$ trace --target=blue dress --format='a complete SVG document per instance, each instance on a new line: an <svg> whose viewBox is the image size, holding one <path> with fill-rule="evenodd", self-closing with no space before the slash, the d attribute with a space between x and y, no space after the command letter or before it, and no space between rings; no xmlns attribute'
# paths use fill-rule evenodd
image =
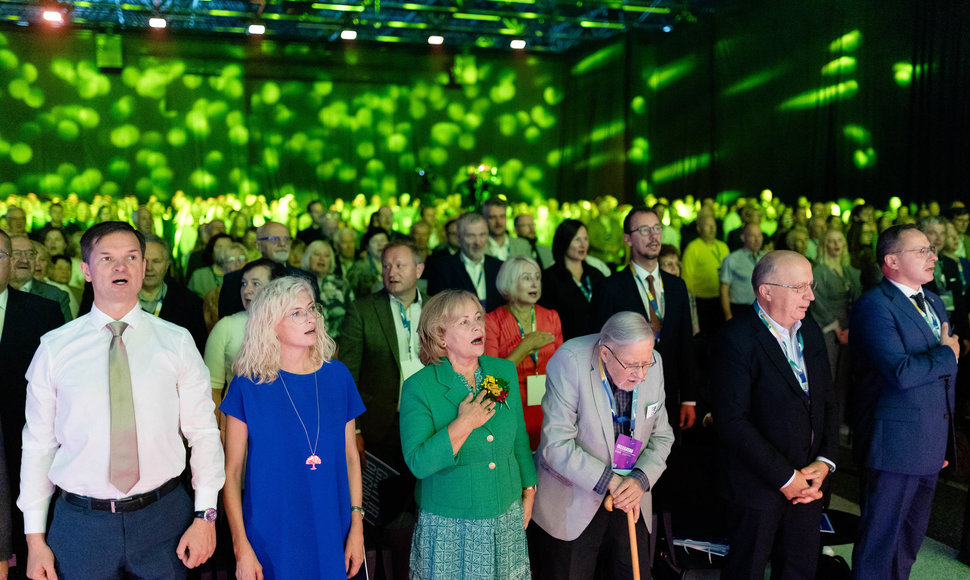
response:
<svg viewBox="0 0 970 580"><path fill-rule="evenodd" d="M329 361L315 373L298 375L280 371L275 382L258 384L242 377L234 378L220 407L221 411L246 423L248 428L248 453L242 502L243 516L248 538L261 565L266 580L304 578L345 578L344 543L351 521L349 486L345 450L345 424L360 415L365 409L348 369L341 362ZM317 391L315 381L319 388L319 436L315 454L322 460L315 470L306 464L317 432ZM295 406L306 427L306 433L293 407Z"/></svg>

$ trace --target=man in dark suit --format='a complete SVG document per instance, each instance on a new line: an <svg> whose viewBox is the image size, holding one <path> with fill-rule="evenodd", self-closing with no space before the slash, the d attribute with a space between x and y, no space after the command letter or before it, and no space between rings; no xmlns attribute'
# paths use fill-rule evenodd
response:
<svg viewBox="0 0 970 580"><path fill-rule="evenodd" d="M323 239L328 239L323 233L324 220L326 213L323 204L317 200L313 200L307 204L307 213L311 219L311 225L306 229L302 230L297 233L297 238L308 245L313 241Z"/></svg>
<svg viewBox="0 0 970 580"><path fill-rule="evenodd" d="M811 262L793 251L775 251L760 259L751 277L756 299L754 310L741 312L724 326L716 346L713 418L720 448L717 487L725 500L728 541L731 547L722 572L722 578L761 578L770 559L773 578L814 580L820 546L821 484L832 470L838 447L837 418L833 383L821 329L813 318L804 318L814 295Z"/></svg>
<svg viewBox="0 0 970 580"><path fill-rule="evenodd" d="M13 490L19 481L21 454L21 433L25 423L26 371L43 334L63 324L65 320L57 304L53 301L8 287L12 268L11 241L7 234L0 229L0 354L0 418L6 462L5 466ZM12 516L13 550L18 557L19 564L11 573L12 577L23 578L27 552L22 513L14 505L15 494L0 500L0 513L7 512Z"/></svg>
<svg viewBox="0 0 970 580"><path fill-rule="evenodd" d="M863 468L860 536L853 549L853 571L856 578L908 578L926 531L939 471L946 466L947 444L953 429L954 389L959 351L958 336L950 335L946 311L939 296L921 288L933 278L936 256L926 236L912 225L897 225L882 232L877 241L877 260L885 279L857 302L852 312L850 340L857 375L854 418L856 462Z"/></svg>
<svg viewBox="0 0 970 580"><path fill-rule="evenodd" d="M382 252L382 291L358 299L352 303L341 326L339 340L338 359L348 367L369 410L358 418L358 448L362 452L365 447L377 457L398 471L400 475L383 481L379 486L382 527L381 542L391 549L395 577L407 577L411 541L414 480L404 461L400 437L399 412L401 387L404 380L422 367L418 357L420 341L417 331L422 305L428 298L418 290L417 284L424 267L420 254L412 242L403 239L390 242Z"/></svg>
<svg viewBox="0 0 970 580"><path fill-rule="evenodd" d="M8 561L12 554L12 524L11 513L10 488L7 465L2 432L2 425L0 425L0 579L6 580L8 576Z"/></svg>
<svg viewBox="0 0 970 580"><path fill-rule="evenodd" d="M644 205L632 209L624 219L624 242L630 247L632 263L628 269L605 279L594 292L590 310L591 332L597 332L613 314L623 311L639 312L650 322L656 336L656 349L664 357L664 379L668 417L675 432L679 438L680 429L692 428L696 415L696 362L689 303L686 286L681 279L660 270L658 260L661 244L662 226L655 212Z"/></svg>
<svg viewBox="0 0 970 580"><path fill-rule="evenodd" d="M73 319L70 307L70 299L67 293L45 282L34 280L33 273L36 266L37 252L33 247L33 242L25 235L12 235L11 240L11 268L9 282L10 286L27 293L54 301L60 308L65 322Z"/></svg>
<svg viewBox="0 0 970 580"><path fill-rule="evenodd" d="M263 258L267 258L285 266L287 276L298 276L304 278L310 283L314 293L315 302L319 302L319 286L314 275L301 269L288 264L289 253L292 239L286 226L280 223L268 221L259 228L257 233L258 245ZM243 310L240 289L242 275L241 269L224 275L222 288L219 295L219 317L221 318Z"/></svg>
<svg viewBox="0 0 970 580"><path fill-rule="evenodd" d="M428 283L428 292L432 295L446 289L454 289L467 290L477 295L488 313L506 302L499 293L496 284L497 275L502 263L499 259L486 255L488 236L488 226L484 217L477 213L468 212L459 217L457 223L460 251L453 255L443 255L435 260L433 270L429 272Z"/></svg>

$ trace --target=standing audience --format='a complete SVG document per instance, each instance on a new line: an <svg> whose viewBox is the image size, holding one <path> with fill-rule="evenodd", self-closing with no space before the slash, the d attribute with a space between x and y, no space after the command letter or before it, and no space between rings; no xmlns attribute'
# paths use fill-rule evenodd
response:
<svg viewBox="0 0 970 580"><path fill-rule="evenodd" d="M563 339L568 340L586 334L592 323L590 319L590 305L594 291L605 277L601 272L587 263L589 244L587 228L580 220L566 219L559 224L554 235L552 252L555 262L552 266L543 270L542 280L544 291L540 300L541 306L558 312L562 326Z"/></svg>

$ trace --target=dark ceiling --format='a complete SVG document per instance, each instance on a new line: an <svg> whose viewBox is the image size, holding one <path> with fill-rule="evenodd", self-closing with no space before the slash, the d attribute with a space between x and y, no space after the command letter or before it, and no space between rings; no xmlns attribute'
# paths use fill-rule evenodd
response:
<svg viewBox="0 0 970 580"><path fill-rule="evenodd" d="M625 33L644 35L662 34L680 26L686 26L712 14L716 0L371 0L356 1L270 0L3 0L0 4L0 21L5 26L42 27L51 25L43 20L44 9L60 12L63 18L61 26L113 32L148 30L150 17L164 17L168 26L164 34L247 35L251 24L264 24L266 37L281 40L340 42L342 30L357 31L357 42L392 42L427 45L429 35L441 35L445 45L453 48L508 49L512 39L526 40L526 50L560 52Z"/></svg>

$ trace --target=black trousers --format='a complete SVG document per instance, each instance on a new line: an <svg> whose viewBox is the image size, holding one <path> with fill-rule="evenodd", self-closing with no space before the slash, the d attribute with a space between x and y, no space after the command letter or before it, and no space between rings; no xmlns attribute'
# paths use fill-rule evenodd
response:
<svg viewBox="0 0 970 580"><path fill-rule="evenodd" d="M529 525L536 528L534 535L538 556L537 577L541 580L589 580L595 578L598 557L602 555L609 559L606 568L611 579L628 580L633 578L627 519L626 513L620 510L608 511L601 505L594 517L579 537L572 541L565 541L554 538L533 522ZM650 515L642 513L636 524L637 545L641 578L645 580L650 579L649 534L644 519Z"/></svg>
<svg viewBox="0 0 970 580"><path fill-rule="evenodd" d="M727 580L743 579L748 580L763 580L767 563L771 561L771 578L789 580L814 580L820 549L820 523L823 501L817 500L807 504L787 504L779 509L765 510L756 510L728 502L726 506L726 519L730 548L722 572L722 579Z"/></svg>

